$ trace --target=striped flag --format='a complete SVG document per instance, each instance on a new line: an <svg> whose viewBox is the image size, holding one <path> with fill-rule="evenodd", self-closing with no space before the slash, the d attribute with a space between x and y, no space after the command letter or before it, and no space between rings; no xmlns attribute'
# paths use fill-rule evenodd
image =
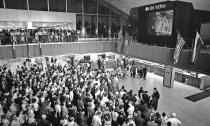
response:
<svg viewBox="0 0 210 126"><path fill-rule="evenodd" d="M198 32L197 31L194 45L193 51L191 63L193 63L193 65L196 60L199 52L202 45L204 46L204 43L201 38Z"/></svg>
<svg viewBox="0 0 210 126"><path fill-rule="evenodd" d="M178 31L177 40L176 48L174 54L174 59L173 57L174 61L174 63L175 65L178 61L179 55L181 51L181 50L183 47L185 43L184 39Z"/></svg>

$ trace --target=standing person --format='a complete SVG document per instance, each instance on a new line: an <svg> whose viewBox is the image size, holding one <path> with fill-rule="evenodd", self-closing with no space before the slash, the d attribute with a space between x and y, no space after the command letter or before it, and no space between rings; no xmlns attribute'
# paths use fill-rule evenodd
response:
<svg viewBox="0 0 210 126"><path fill-rule="evenodd" d="M119 89L119 80L117 76L114 76L113 81L113 83L114 91L118 91Z"/></svg>
<svg viewBox="0 0 210 126"><path fill-rule="evenodd" d="M43 118L40 119L39 126L51 126L51 123L46 119L47 117L44 113L41 117Z"/></svg>
<svg viewBox="0 0 210 126"><path fill-rule="evenodd" d="M158 126L157 122L156 124L155 121L154 117L152 117L151 120L150 119L147 123L147 126Z"/></svg>
<svg viewBox="0 0 210 126"><path fill-rule="evenodd" d="M131 77L133 77L133 66L131 66L130 71Z"/></svg>
<svg viewBox="0 0 210 126"><path fill-rule="evenodd" d="M150 97L147 93L149 92L147 91L143 91L142 98L142 100L146 101L144 102L148 104L150 99Z"/></svg>
<svg viewBox="0 0 210 126"><path fill-rule="evenodd" d="M128 106L127 112L128 116L134 117L133 116L134 112L135 109L132 102L130 101L128 104L129 108Z"/></svg>
<svg viewBox="0 0 210 126"><path fill-rule="evenodd" d="M98 69L101 70L102 62L101 64L101 60L100 57L97 61Z"/></svg>
<svg viewBox="0 0 210 126"><path fill-rule="evenodd" d="M102 113L99 111L97 111L93 117L92 122L92 126L102 126L101 115Z"/></svg>
<svg viewBox="0 0 210 126"><path fill-rule="evenodd" d="M68 124L66 125L69 126L78 126L78 124L74 121L74 117L70 117L69 120Z"/></svg>
<svg viewBox="0 0 210 126"><path fill-rule="evenodd" d="M139 74L141 79L143 76L143 69L144 68L140 67L140 72L139 70L140 73Z"/></svg>
<svg viewBox="0 0 210 126"><path fill-rule="evenodd" d="M133 71L133 76L135 79L136 71L136 67L133 67L132 73Z"/></svg>
<svg viewBox="0 0 210 126"><path fill-rule="evenodd" d="M136 116L135 115L134 119L136 126L144 126L145 125L145 121L143 117L142 116L142 112L139 110L138 109Z"/></svg>
<svg viewBox="0 0 210 126"><path fill-rule="evenodd" d="M155 110L157 110L158 105L158 101L160 97L159 91L158 93L156 86L153 90L152 99L151 103L152 107L154 107Z"/></svg>
<svg viewBox="0 0 210 126"><path fill-rule="evenodd" d="M128 119L124 122L123 126L136 126L136 125L133 119L133 116L130 115L126 118Z"/></svg>
<svg viewBox="0 0 210 126"><path fill-rule="evenodd" d="M162 126L167 126L167 123L168 117L167 117L165 112L163 112L162 115L161 119L162 117Z"/></svg>
<svg viewBox="0 0 210 126"><path fill-rule="evenodd" d="M142 100L142 95L144 91L142 86L141 88L140 86L140 90L138 91L138 95L141 100Z"/></svg>
<svg viewBox="0 0 210 126"><path fill-rule="evenodd" d="M103 112L106 113L104 115L103 126L111 126L112 124L111 113L107 112Z"/></svg>
<svg viewBox="0 0 210 126"><path fill-rule="evenodd" d="M147 70L146 65L143 69L143 79L146 80Z"/></svg>
<svg viewBox="0 0 210 126"><path fill-rule="evenodd" d="M172 113L171 116L172 117L167 120L167 125L170 121L171 125L172 126L181 126L181 121L180 120L176 118L176 113Z"/></svg>
<svg viewBox="0 0 210 126"><path fill-rule="evenodd" d="M140 74L140 70L141 70L139 66L137 69L137 73L140 77L141 78Z"/></svg>

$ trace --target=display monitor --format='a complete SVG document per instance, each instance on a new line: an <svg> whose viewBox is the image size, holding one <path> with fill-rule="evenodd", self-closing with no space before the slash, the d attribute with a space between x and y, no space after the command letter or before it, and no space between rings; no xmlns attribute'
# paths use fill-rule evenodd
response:
<svg viewBox="0 0 210 126"><path fill-rule="evenodd" d="M171 36L172 32L173 23L173 19L174 11L172 10L166 10L168 11L163 11L148 13L147 24L147 35L164 36Z"/></svg>

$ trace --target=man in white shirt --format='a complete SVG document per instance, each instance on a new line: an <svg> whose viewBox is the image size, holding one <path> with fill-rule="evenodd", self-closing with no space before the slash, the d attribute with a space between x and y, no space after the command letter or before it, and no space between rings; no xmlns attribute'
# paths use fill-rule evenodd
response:
<svg viewBox="0 0 210 126"><path fill-rule="evenodd" d="M99 111L97 112L96 113L93 117L92 122L92 126L101 126L102 125L101 116L102 113Z"/></svg>
<svg viewBox="0 0 210 126"><path fill-rule="evenodd" d="M55 107L56 114L59 114L60 116L61 112L61 108L60 101L57 101Z"/></svg>
<svg viewBox="0 0 210 126"><path fill-rule="evenodd" d="M128 115L129 115L133 117L134 111L135 110L134 105L133 107L131 100L128 105L129 105L128 111L127 109Z"/></svg>
<svg viewBox="0 0 210 126"><path fill-rule="evenodd" d="M171 124L171 126L181 126L181 121L176 118L176 113L172 113L171 116L172 117L167 120L167 124L169 121Z"/></svg>

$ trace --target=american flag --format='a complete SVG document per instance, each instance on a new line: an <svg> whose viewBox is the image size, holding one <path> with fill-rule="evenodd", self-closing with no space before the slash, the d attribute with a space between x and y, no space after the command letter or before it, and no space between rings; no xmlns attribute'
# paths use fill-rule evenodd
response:
<svg viewBox="0 0 210 126"><path fill-rule="evenodd" d="M177 40L176 48L174 54L174 59L173 57L174 61L174 63L175 65L178 61L179 55L181 51L181 50L183 47L185 43L184 39L178 31Z"/></svg>

